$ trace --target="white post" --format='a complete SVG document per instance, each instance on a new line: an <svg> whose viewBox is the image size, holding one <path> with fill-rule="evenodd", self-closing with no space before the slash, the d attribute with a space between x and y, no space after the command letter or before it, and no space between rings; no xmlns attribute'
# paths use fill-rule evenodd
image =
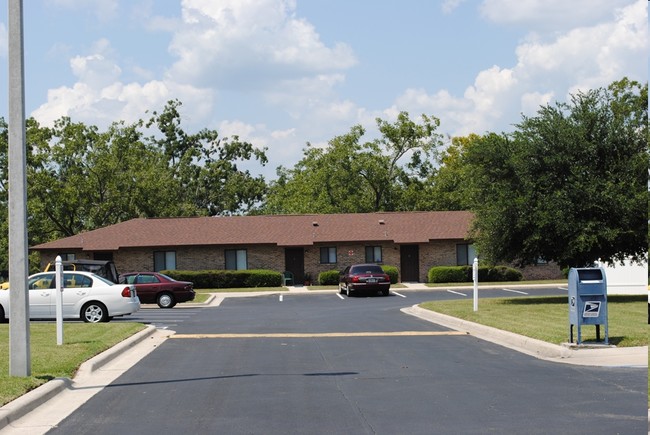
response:
<svg viewBox="0 0 650 435"><path fill-rule="evenodd" d="M8 215L9 229L9 249L10 303L9 345L9 376L31 376L30 324L29 310L28 277L29 273L26 194L26 147L24 78L23 1L19 0L8 0L8 98L9 102L8 113L8 159L9 211Z"/></svg>
<svg viewBox="0 0 650 435"><path fill-rule="evenodd" d="M57 345L63 345L63 323L62 304L63 294L62 296L63 288L63 271L62 260L60 256L57 256L55 260L55 278L56 286L55 290L56 294L56 317L57 339Z"/></svg>
<svg viewBox="0 0 650 435"><path fill-rule="evenodd" d="M475 258L473 262L473 311L478 311L478 258Z"/></svg>

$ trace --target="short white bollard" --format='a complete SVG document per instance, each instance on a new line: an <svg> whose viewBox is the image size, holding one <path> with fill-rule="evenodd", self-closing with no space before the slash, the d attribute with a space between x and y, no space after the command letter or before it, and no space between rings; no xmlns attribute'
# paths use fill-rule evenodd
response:
<svg viewBox="0 0 650 435"><path fill-rule="evenodd" d="M473 309L475 312L478 311L478 258L475 258L473 262Z"/></svg>
<svg viewBox="0 0 650 435"><path fill-rule="evenodd" d="M63 323L62 304L63 294L62 296L63 288L63 268L61 256L57 256L55 260L55 279L56 285L55 289L56 295L56 318L57 340L57 345L63 345Z"/></svg>

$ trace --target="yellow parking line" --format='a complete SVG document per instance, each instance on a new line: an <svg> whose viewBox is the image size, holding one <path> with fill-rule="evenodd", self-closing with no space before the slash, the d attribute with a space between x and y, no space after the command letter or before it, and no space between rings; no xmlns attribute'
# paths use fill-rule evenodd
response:
<svg viewBox="0 0 650 435"><path fill-rule="evenodd" d="M329 338L352 337L378 337L401 336L442 336L467 335L467 332L455 331L400 331L396 332L361 332L339 333L273 333L255 334L247 333L199 334L174 334L169 338L195 339L226 339L233 338L237 339L246 338Z"/></svg>

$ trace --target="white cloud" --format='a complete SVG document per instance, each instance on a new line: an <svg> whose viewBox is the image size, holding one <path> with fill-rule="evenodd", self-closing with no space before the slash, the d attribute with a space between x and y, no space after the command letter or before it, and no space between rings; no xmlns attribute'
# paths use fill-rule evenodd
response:
<svg viewBox="0 0 650 435"><path fill-rule="evenodd" d="M183 0L182 5L183 24L174 36L169 51L179 59L168 72L168 77L174 81L195 83L220 89L252 89L263 90L271 87L279 81L299 80L344 70L355 64L356 60L350 48L344 44L337 44L332 48L324 45L312 25L306 21L295 17L295 0Z"/></svg>
<svg viewBox="0 0 650 435"><path fill-rule="evenodd" d="M527 28L530 32L535 32L552 30L553 32L564 31L578 27L593 25L605 19L611 19L616 8L624 7L629 4L629 0L534 0L484 0L479 9L485 18L498 24L512 25Z"/></svg>
<svg viewBox="0 0 650 435"><path fill-rule="evenodd" d="M407 89L396 100L391 111L406 110L412 113L428 113L441 117L441 129L454 135L465 135L472 132L481 134L487 131L507 131L521 120L521 114L534 115L540 107L553 101L565 101L568 96L581 90L603 87L626 76L644 83L647 79L648 28L647 15L647 3L643 0L630 3L627 7L615 11L609 19L559 33L546 42L533 35L525 39L516 49L517 61L513 68L493 67L479 72L473 85L467 88L462 96L454 96L444 89L433 94L423 89ZM537 13L539 20L552 19L547 9L545 14L540 8L549 8L559 15L568 13L561 2L510 1L506 0L486 0L483 7L497 11L496 7L504 8L510 6L514 9L508 20L515 22L515 16L522 22L533 19ZM594 1L593 6L602 10L603 2Z"/></svg>
<svg viewBox="0 0 650 435"><path fill-rule="evenodd" d="M211 92L188 85L184 85L164 80L153 80L143 83L122 83L121 78L122 71L112 58L112 49L107 40L101 40L93 44L94 52L86 55L73 56L70 61L71 69L78 81L70 87L64 86L48 90L47 101L30 114L45 125L52 125L54 121L63 116L69 116L76 121L102 126L106 126L114 121L123 120L127 122L134 122L145 117L146 110L161 110L168 100L178 98L184 105L181 110L189 122L208 122L205 115L211 112L214 97Z"/></svg>

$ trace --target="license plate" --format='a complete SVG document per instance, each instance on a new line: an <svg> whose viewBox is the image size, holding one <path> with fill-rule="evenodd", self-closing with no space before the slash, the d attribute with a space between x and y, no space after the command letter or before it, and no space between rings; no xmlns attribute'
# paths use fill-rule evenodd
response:
<svg viewBox="0 0 650 435"><path fill-rule="evenodd" d="M378 281L378 279L376 278L371 278L367 279L367 282L370 283L377 283Z"/></svg>

